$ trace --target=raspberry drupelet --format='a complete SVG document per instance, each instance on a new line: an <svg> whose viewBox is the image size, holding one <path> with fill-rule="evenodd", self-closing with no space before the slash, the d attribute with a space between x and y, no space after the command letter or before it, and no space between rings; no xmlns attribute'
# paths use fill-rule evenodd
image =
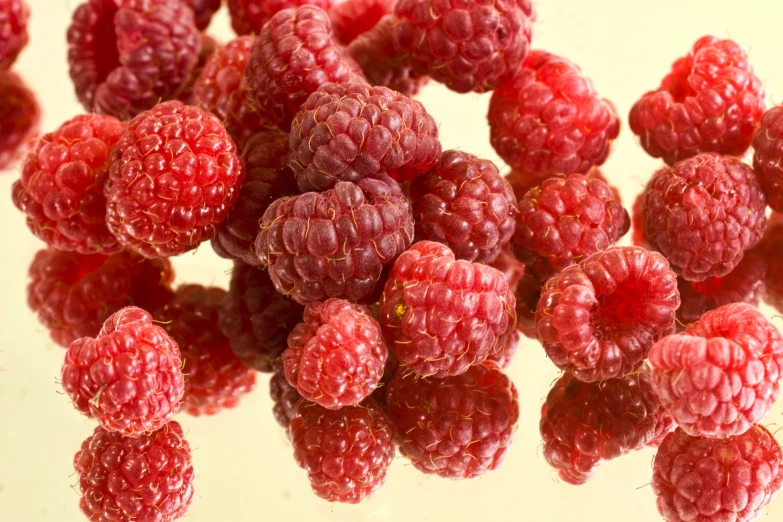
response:
<svg viewBox="0 0 783 522"><path fill-rule="evenodd" d="M783 106L777 106L765 112L753 139L753 166L759 181L765 193L768 205L776 212L783 212L783 173L780 167L783 156Z"/></svg>
<svg viewBox="0 0 783 522"><path fill-rule="evenodd" d="M581 381L592 382L629 375L644 361L651 346L658 340L674 331L676 310L680 304L676 277L665 258L658 253L634 246L623 246L596 253L559 273L544 285L535 315L538 336L548 356L559 369L571 372Z"/></svg>
<svg viewBox="0 0 783 522"><path fill-rule="evenodd" d="M325 10L330 10L333 0L227 0L232 28L239 35L259 34L266 23L277 13L285 9L294 8L305 5L313 5Z"/></svg>
<svg viewBox="0 0 783 522"><path fill-rule="evenodd" d="M27 27L30 11L25 0L0 0L0 69L9 69L14 63L17 57L22 50L28 44L28 36Z"/></svg>
<svg viewBox="0 0 783 522"><path fill-rule="evenodd" d="M0 122L2 122L2 132L0 132L0 171L9 168L23 155L31 138L38 133L41 117L41 109L35 95L18 75L12 71L0 70Z"/></svg>
<svg viewBox="0 0 783 522"><path fill-rule="evenodd" d="M470 366L480 364L490 353L503 351L516 322L514 297L503 274L497 270L486 265L455 259L454 254L444 245L429 241L423 241L414 245L397 259L385 287L380 303L380 321L387 342L401 364L420 376L441 378L464 373Z"/></svg>
<svg viewBox="0 0 783 522"><path fill-rule="evenodd" d="M110 159L105 192L107 200L107 226L123 246L134 250L148 258L174 256L193 249L215 235L217 227L226 217L237 196L244 177L244 169L233 142L217 119L202 109L185 105L178 101L168 101L140 114L129 123Z"/></svg>
<svg viewBox="0 0 783 522"><path fill-rule="evenodd" d="M270 392L270 396L273 402L273 413L276 420L286 431L290 435L289 429L290 423L294 416L297 403L301 400L301 396L295 387L290 384L286 379L284 371L282 369L273 373L269 384Z"/></svg>
<svg viewBox="0 0 783 522"><path fill-rule="evenodd" d="M194 18L196 26L200 31L204 31L209 25L215 12L219 10L221 6L222 0L184 0L186 4L190 6L194 13Z"/></svg>
<svg viewBox="0 0 783 522"><path fill-rule="evenodd" d="M328 10L335 36L340 43L347 45L354 41L358 36L371 30L387 15L391 15L394 11L395 0L345 0L334 5Z"/></svg>
<svg viewBox="0 0 783 522"><path fill-rule="evenodd" d="M642 147L652 157L661 158L669 165L703 152L716 152L722 154L740 156L747 150L764 111L765 89L752 67L744 50L731 40L705 35L695 43L688 55L675 61L669 74L663 79L659 88L644 94L631 109L629 117L630 128L640 139Z"/></svg>
<svg viewBox="0 0 783 522"><path fill-rule="evenodd" d="M180 354L177 344L161 327L154 324L152 316L142 309L130 306L118 311L109 317L95 338L83 337L73 342L67 350L61 373L61 385L77 410L98 422L104 429L132 437L160 429L179 411L184 388Z"/></svg>
<svg viewBox="0 0 783 522"><path fill-rule="evenodd" d="M783 375L783 337L761 312L747 303L732 303L708 312L681 334L666 337L655 344L648 355L653 369L653 385L661 400L679 426L691 435L717 438L742 434L766 416L779 396L779 381Z"/></svg>

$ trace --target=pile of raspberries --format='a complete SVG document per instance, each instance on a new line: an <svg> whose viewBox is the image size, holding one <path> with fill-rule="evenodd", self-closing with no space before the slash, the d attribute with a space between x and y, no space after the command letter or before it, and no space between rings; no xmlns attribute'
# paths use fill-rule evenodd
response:
<svg viewBox="0 0 783 522"><path fill-rule="evenodd" d="M23 0L0 0L0 119L8 130L0 139L0 168L25 155L11 193L31 232L46 244L29 267L28 303L65 353L60 382L75 408L98 424L74 457L82 510L89 520L174 520L184 515L194 497L191 450L175 415L213 415L237 405L256 385L257 372L268 373L275 414L316 494L330 502L359 503L380 488L397 451L422 473L453 479L475 478L499 467L508 453L521 411L517 389L503 370L513 361L522 336L535 338L562 374L547 396L539 419L545 458L565 483L587 483L602 462L648 446L656 448L652 484L660 514L669 522L754 520L783 486L783 450L761 423L778 398L783 368L783 336L757 308L762 298L783 312L783 219L773 212L783 212L783 107L765 108L765 90L741 46L730 40L704 36L630 109L629 126L647 153L665 163L650 179L629 214L601 169L621 128L618 112L574 62L530 46L536 12L530 0L456 1L414 0L226 0L237 38L223 45L203 33L221 0L85 0L75 9L66 37L70 75L84 111L30 143L41 115L35 97L9 68L27 41L28 9ZM413 96L430 81L460 93L491 92L488 116L491 144L510 170L461 150L442 150L436 121ZM170 259L206 243L234 264L229 289L177 283ZM633 225L633 246L615 246ZM740 159L752 144L753 166Z"/></svg>

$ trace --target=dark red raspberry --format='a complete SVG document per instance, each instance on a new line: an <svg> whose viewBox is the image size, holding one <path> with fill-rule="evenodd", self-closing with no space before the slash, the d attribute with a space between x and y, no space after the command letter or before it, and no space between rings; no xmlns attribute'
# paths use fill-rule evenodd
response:
<svg viewBox="0 0 783 522"><path fill-rule="evenodd" d="M518 201L518 213L516 217L516 231L513 238L514 250L519 260L523 262L528 270L535 274L542 280L546 280L565 268L596 252L606 250L630 229L630 218L619 200L605 182L579 174L548 178L540 185L530 190Z"/></svg>
<svg viewBox="0 0 783 522"><path fill-rule="evenodd" d="M333 5L328 11L336 38L340 43L347 45L353 41L360 35L373 29L383 17L394 12L395 0L344 0Z"/></svg>
<svg viewBox="0 0 783 522"><path fill-rule="evenodd" d="M511 292L515 293L521 280L525 277L525 266L519 262L508 248L503 248L499 255L490 265L500 271L505 277ZM518 322L517 328L512 331L505 345L502 349L491 352L486 359L496 362L502 368L506 368L510 363L518 350L521 339L522 332ZM519 310L520 304L517 300L517 310ZM535 336L535 331L533 326L533 336Z"/></svg>
<svg viewBox="0 0 783 522"><path fill-rule="evenodd" d="M469 368L466 373L441 379L420 379L409 372L399 371L387 388L388 414L394 430L395 440L402 454L421 472L452 479L474 478L496 469L501 465L510 446L519 416L518 392L513 383L495 363L487 361Z"/></svg>
<svg viewBox="0 0 783 522"><path fill-rule="evenodd" d="M296 407L295 415L290 424L290 432L296 461L299 466L307 470L312 489L320 497L331 502L359 503L382 485L386 478L386 472L394 457L394 450L390 421L371 397L360 405L331 410L301 399Z"/></svg>
<svg viewBox="0 0 783 522"><path fill-rule="evenodd" d="M743 435L720 440L690 436L680 428L666 437L660 447L654 461L652 487L657 497L658 512L669 522L716 522L720 521L749 522L761 517L761 512L774 498L783 485L783 452L778 442L764 427L756 425Z"/></svg>
<svg viewBox="0 0 783 522"><path fill-rule="evenodd" d="M28 37L27 26L30 13L29 8L24 0L2 0L0 3L0 69L8 69L12 66L20 52L28 44Z"/></svg>
<svg viewBox="0 0 783 522"><path fill-rule="evenodd" d="M120 250L120 245L106 227L106 200L103 193L103 188L107 175L109 156L126 126L113 116L91 115L79 115L67 121L56 130L43 136L28 155L22 168L21 178L13 184L12 197L15 206L25 213L28 226L35 236L59 250L74 251L84 254L111 254Z"/></svg>
<svg viewBox="0 0 783 522"><path fill-rule="evenodd" d="M41 110L34 94L17 74L11 71L0 70L0 170L4 170L14 164L26 152L26 146L32 137L38 133L41 116Z"/></svg>
<svg viewBox="0 0 783 522"><path fill-rule="evenodd" d="M753 139L753 147L754 151L753 162L754 169L766 196L767 202L772 209L778 212L783 211L783 173L779 167L783 158L783 120L783 106L779 106L766 111L761 119L760 125Z"/></svg>
<svg viewBox="0 0 783 522"><path fill-rule="evenodd" d="M645 209L646 193L646 189L642 193L638 194L634 201L631 217L632 230L631 239L634 245L650 249L648 242L646 228L647 214Z"/></svg>
<svg viewBox="0 0 783 522"><path fill-rule="evenodd" d="M184 438L182 427L175 421L171 421L153 433L129 437L97 427L92 435L81 444L81 449L73 456L74 467L79 478L80 508L89 520L94 522L115 521L119 522L144 521L171 522L185 514L193 498L194 471L192 466L190 446Z"/></svg>
<svg viewBox="0 0 783 522"><path fill-rule="evenodd" d="M731 272L741 260L746 250L755 246L762 237L766 224L764 195L752 169L736 158L712 153L703 153L657 171L647 186L645 205L647 238L651 246L665 255L676 272L688 281L701 281L710 277L721 277Z"/></svg>
<svg viewBox="0 0 783 522"><path fill-rule="evenodd" d="M427 75L457 92L485 92L495 89L501 81L514 74L528 54L535 12L531 0L482 0L471 2L459 0L397 0L395 11L400 20L395 29L396 44L400 50L408 54L415 71L421 75Z"/></svg>
<svg viewBox="0 0 783 522"><path fill-rule="evenodd" d="M151 258L174 256L193 249L215 235L217 226L225 219L239 192L238 188L244 178L244 169L233 142L217 119L202 109L184 105L178 101L168 101L140 114L129 123L110 159L108 179L105 188L107 203L107 226L123 245Z"/></svg>
<svg viewBox="0 0 783 522"><path fill-rule="evenodd" d="M222 0L183 0L190 6L194 12L195 23L197 28L202 31L208 27L215 12L220 9Z"/></svg>
<svg viewBox="0 0 783 522"><path fill-rule="evenodd" d="M201 38L195 23L192 9L180 0L124 0L120 3L115 0L87 0L75 10L67 35L70 72L78 98L88 112L98 112L113 115L121 119L128 119L143 111L150 109L160 101L174 94L187 79L198 61Z"/></svg>
<svg viewBox="0 0 783 522"><path fill-rule="evenodd" d="M763 238L758 249L767 267L766 277L764 283L765 290L764 299L767 303L776 308L779 312L783 313L783 215L773 212L768 219L768 225Z"/></svg>
<svg viewBox="0 0 783 522"><path fill-rule="evenodd" d="M544 457L551 466L557 470L562 480L573 485L582 485L592 477L601 463L643 448L668 434L675 426L652 388L648 369L644 368L625 377L590 383L583 383L568 373L564 374L551 389L541 411L540 432L544 442Z"/></svg>
<svg viewBox="0 0 783 522"><path fill-rule="evenodd" d="M396 260L380 303L380 320L387 342L401 364L423 377L432 376L440 378L464 373L472 365L480 364L491 353L503 350L516 323L514 297L503 274L497 270L486 265L455 259L454 254L444 245L429 241L423 241L414 245Z"/></svg>
<svg viewBox="0 0 783 522"><path fill-rule="evenodd" d="M241 362L230 348L229 339L218 329L218 311L227 292L219 288L191 284L178 287L174 297L166 306L153 312L153 316L179 346L183 362L182 370L185 377L185 386L181 409L194 416L215 414L224 409L236 407L243 396L253 390L256 380L256 372Z"/></svg>
<svg viewBox="0 0 783 522"><path fill-rule="evenodd" d="M540 300L543 284L536 276L526 272L520 279L514 292L516 303L517 330L528 338L537 339L537 332L535 318L536 311Z"/></svg>
<svg viewBox="0 0 783 522"><path fill-rule="evenodd" d="M284 371L282 370L274 372L270 380L270 395L274 404L273 409L273 413L278 423L288 431L292 419L294 418L296 405L301 399L301 396L295 387L290 384L286 379Z"/></svg>
<svg viewBox="0 0 783 522"><path fill-rule="evenodd" d="M172 296L170 285L175 275L168 260L149 260L124 252L107 257L102 255L84 255L47 248L37 253L29 269L30 281L27 288L28 305L47 329L55 342L66 348L75 340L81 337L96 337L106 319L115 312L126 306L133 305L149 310L154 310L168 302Z"/></svg>
<svg viewBox="0 0 783 522"><path fill-rule="evenodd" d="M205 34L201 34L201 48L197 64L191 72L187 80L182 84L177 92L172 98L181 101L187 105L197 105L198 103L195 97L194 90L196 82L208 60L221 46L212 38Z"/></svg>
<svg viewBox="0 0 783 522"><path fill-rule="evenodd" d="M695 436L722 437L741 434L765 417L779 396L779 381L783 375L783 337L761 312L746 303L732 303L708 312L681 334L669 336L656 343L648 355L653 369L653 386L677 424L688 433Z"/></svg>
<svg viewBox="0 0 783 522"><path fill-rule="evenodd" d="M384 266L392 263L410 244L413 237L413 222L409 205L397 183L386 175L375 178L365 178L356 183L340 182L332 189L322 193L311 192L288 198L277 199L265 212L255 247L261 264L267 267L277 290L301 303L338 297L356 301L372 292L381 276Z"/></svg>
<svg viewBox="0 0 783 522"><path fill-rule="evenodd" d="M85 415L96 420L103 428L130 436L135 436L160 429L178 412L184 389L180 354L177 344L160 326L153 324L153 318L147 311L131 306L114 313L107 319L96 338L83 337L73 342L67 350L61 373L61 384L76 409Z"/></svg>
<svg viewBox="0 0 783 522"><path fill-rule="evenodd" d="M580 263L567 268L544 284L535 317L538 335L549 357L558 368L571 372L579 379L586 382L600 381L627 375L636 369L646 358L650 347L658 340L674 331L676 310L680 304L676 277L665 258L660 254L635 246L615 247L592 255Z"/></svg>
<svg viewBox="0 0 783 522"><path fill-rule="evenodd" d="M290 164L296 175L301 191L329 189L340 181L356 182L365 177L385 172L398 180L411 179L437 164L440 159L441 150L436 123L419 102L386 88L355 84L326 84L311 95L294 121L290 138L291 153Z"/></svg>
<svg viewBox="0 0 783 522"><path fill-rule="evenodd" d="M298 7L304 5L314 5L325 10L329 10L334 0L227 0L232 27L238 35L258 34L273 15L285 9Z"/></svg>
<svg viewBox="0 0 783 522"><path fill-rule="evenodd" d="M728 155L741 155L747 150L764 111L765 90L760 79L756 76L744 50L731 40L706 35L697 41L687 56L677 59L657 90L648 92L632 107L629 117L630 129L638 136L645 151L655 158L661 158L669 165L702 152L715 152Z"/></svg>
<svg viewBox="0 0 783 522"><path fill-rule="evenodd" d="M455 150L443 151L439 164L410 183L409 194L412 201L417 239L441 242L449 247L457 258L484 263L492 262L500 253L501 249L507 245L515 231L516 203L512 189L491 161L482 159L470 154Z"/></svg>
<svg viewBox="0 0 783 522"><path fill-rule="evenodd" d="M219 311L219 327L222 333L229 338L231 348L243 363L262 372L273 372L275 362L280 363L280 356L287 346L287 338L296 325L302 321L304 308L276 291L267 273L255 267L236 261L232 272L229 290Z"/></svg>

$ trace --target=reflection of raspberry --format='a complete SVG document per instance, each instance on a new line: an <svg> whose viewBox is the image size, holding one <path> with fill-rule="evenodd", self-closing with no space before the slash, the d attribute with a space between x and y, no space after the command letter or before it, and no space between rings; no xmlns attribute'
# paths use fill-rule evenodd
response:
<svg viewBox="0 0 783 522"><path fill-rule="evenodd" d="M395 0L345 0L331 7L328 11L336 38L343 44L347 45L353 41L360 35L373 29L385 15L393 14Z"/></svg>
<svg viewBox="0 0 783 522"><path fill-rule="evenodd" d="M783 211L783 173L780 167L783 156L783 119L783 106L778 106L767 111L762 118L753 140L754 155L753 160L754 169L760 183L765 192L767 202L772 209L778 212Z"/></svg>
<svg viewBox="0 0 783 522"><path fill-rule="evenodd" d="M38 132L41 116L41 111L37 99L17 74L11 71L0 71L0 121L3 127L0 133L0 170L5 169L13 164L25 152L28 141Z"/></svg>
<svg viewBox="0 0 783 522"><path fill-rule="evenodd" d="M331 0L227 0L231 21L232 28L239 35L259 34L262 28L273 15L285 9L306 5L313 5L328 11L333 1Z"/></svg>
<svg viewBox="0 0 783 522"><path fill-rule="evenodd" d="M301 397L296 388L286 380L283 370L274 372L270 380L270 395L274 404L273 409L273 413L278 423L288 431L289 425L295 414L295 408Z"/></svg>
<svg viewBox="0 0 783 522"><path fill-rule="evenodd" d="M9 69L16 59L18 55L28 42L28 36L27 27L30 11L24 0L3 0L0 4L0 69Z"/></svg>
<svg viewBox="0 0 783 522"><path fill-rule="evenodd" d="M215 12L220 8L222 0L185 0L186 5L187 4L193 9L195 22L197 28L202 31L208 27Z"/></svg>
<svg viewBox="0 0 783 522"><path fill-rule="evenodd" d="M580 380L590 382L623 376L632 372L645 358L653 343L674 330L676 310L680 304L676 278L665 258L659 254L639 247L616 247L592 255L579 264L567 268L544 285L535 318L539 337L549 357L560 369L572 372Z"/></svg>

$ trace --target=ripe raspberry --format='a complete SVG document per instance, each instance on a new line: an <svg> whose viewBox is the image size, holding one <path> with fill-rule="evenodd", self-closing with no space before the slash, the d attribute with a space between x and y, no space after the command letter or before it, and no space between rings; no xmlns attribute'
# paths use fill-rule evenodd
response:
<svg viewBox="0 0 783 522"><path fill-rule="evenodd" d="M281 354L287 347L287 338L296 325L302 321L304 308L276 291L267 273L256 268L237 261L232 272L229 290L219 311L219 327L222 333L229 338L231 349L244 364L262 372L273 372L275 362L279 363Z"/></svg>
<svg viewBox="0 0 783 522"><path fill-rule="evenodd" d="M747 150L764 110L765 89L748 60L746 53L735 42L705 35L697 41L687 56L677 59L657 90L648 92L632 107L629 117L630 129L638 136L645 151L653 157L662 159L669 165L703 152L715 152L728 155L741 155Z"/></svg>
<svg viewBox="0 0 783 522"><path fill-rule="evenodd" d="M517 330L528 338L537 339L537 331L536 327L535 316L543 287L543 283L535 276L526 272L520 279L514 292L516 303Z"/></svg>
<svg viewBox="0 0 783 522"><path fill-rule="evenodd" d="M550 359L562 370L572 372L575 377L585 382L592 382L625 376L635 370L647 356L650 347L659 339L673 332L675 324L675 312L680 303L676 277L665 258L658 253L632 246L616 247L591 255L578 264L567 268L544 284L535 317L538 335Z"/></svg>
<svg viewBox="0 0 783 522"><path fill-rule="evenodd" d="M394 446L392 442L392 430L389 420L373 399L369 398L362 405L330 410L301 399L296 407L295 415L290 424L290 431L297 465L307 470L312 489L318 496L331 502L359 503L382 485L386 478L386 472L394 457Z"/></svg>
<svg viewBox="0 0 783 522"><path fill-rule="evenodd" d="M511 187L505 179L501 177L493 163L470 154L454 150L443 151L439 164L411 182L409 192L413 205L417 239L436 241L447 245L454 253L457 258L484 263L492 262L499 255L502 248L507 245L515 231L516 203Z"/></svg>
<svg viewBox="0 0 783 522"><path fill-rule="evenodd" d="M528 191L518 203L518 213L516 217L516 231L513 238L514 250L518 258L528 269L542 280L546 280L567 267L594 253L607 249L630 229L630 218L619 200L604 181L578 174L548 178L540 185Z"/></svg>
<svg viewBox="0 0 783 522"><path fill-rule="evenodd" d="M237 155L236 147L219 122L205 110L170 100L140 114L129 123L110 159L108 179L105 188L107 203L107 226L123 246L134 250L149 258L174 256L196 248L200 242L211 239L238 196L238 187L244 179L244 168Z"/></svg>
<svg viewBox="0 0 783 522"><path fill-rule="evenodd" d="M119 522L148 521L170 522L184 516L193 498L194 471L192 466L190 446L184 438L181 426L174 420L152 433L133 437L128 437L97 427L92 435L85 440L74 457L74 468L79 476L80 508L90 521L101 522L110 520Z"/></svg>
<svg viewBox="0 0 783 522"><path fill-rule="evenodd" d="M746 250L755 246L762 237L766 224L764 196L752 169L738 159L713 153L703 153L678 163L673 167L665 167L656 172L647 187L645 205L647 238L651 246L666 256L675 271L686 280L697 282L710 277L720 277L730 273L741 260Z"/></svg>
<svg viewBox="0 0 783 522"><path fill-rule="evenodd" d="M653 371L653 385L662 402L682 429L693 436L722 437L742 434L767 414L778 397L783 361L783 338L774 326L754 307L745 303L732 303L705 313L698 322L687 328L684 333L667 337L656 343L650 351L649 356Z"/></svg>
<svg viewBox="0 0 783 522"><path fill-rule="evenodd" d="M454 254L444 245L429 241L423 241L414 245L396 260L380 303L380 320L386 340L401 363L420 376L441 378L462 374L472 365L480 364L491 353L503 350L515 325L515 300L502 273L486 265L455 259Z"/></svg>
<svg viewBox="0 0 783 522"><path fill-rule="evenodd" d="M512 293L515 293L520 282L525 276L525 269L524 265L520 263L509 249L504 248L490 266L500 271L504 276ZM522 333L518 324L517 328L512 331L504 348L490 353L487 358L497 363L502 368L506 368L510 363L518 350ZM517 300L517 309L519 309L520 304ZM533 336L535 336L535 331L533 327Z"/></svg>
<svg viewBox="0 0 783 522"><path fill-rule="evenodd" d="M292 124L290 139L291 155L290 164L296 175L301 191L326 190L340 181L356 182L362 178L384 172L398 180L411 179L438 163L441 153L441 146L438 140L438 127L421 103L383 87L372 87L360 84L325 84L310 96Z"/></svg>
<svg viewBox="0 0 783 522"><path fill-rule="evenodd" d="M0 171L9 167L22 156L30 139L38 133L41 116L41 111L37 100L33 92L29 90L21 78L14 72L0 70L0 124L2 128L0 135Z"/></svg>
<svg viewBox="0 0 783 522"><path fill-rule="evenodd" d="M395 29L396 44L400 50L407 53L415 71L421 75L427 75L457 92L485 92L495 89L501 81L514 74L528 54L535 12L531 0L482 0L478 2L422 0L397 0L395 11L400 20Z"/></svg>
<svg viewBox="0 0 783 522"><path fill-rule="evenodd" d="M783 106L777 106L765 112L753 139L753 147L754 151L753 162L754 170L765 193L767 202L772 209L778 212L783 211L783 174L781 174L780 166L783 156Z"/></svg>
<svg viewBox="0 0 783 522"><path fill-rule="evenodd" d="M196 66L192 70L188 78L180 87L176 93L172 98L181 101L187 105L197 105L198 103L195 97L194 90L196 82L208 60L221 46L212 38L205 34L201 34L201 48Z"/></svg>
<svg viewBox="0 0 783 522"><path fill-rule="evenodd" d="M20 52L28 44L28 36L27 27L30 11L24 0L0 0L0 69L8 69L12 66Z"/></svg>
<svg viewBox="0 0 783 522"><path fill-rule="evenodd" d="M331 6L333 0L227 0L232 28L239 35L259 34L264 26L273 15L285 9L294 8L305 5L314 5L324 10L328 10Z"/></svg>
<svg viewBox="0 0 783 522"><path fill-rule="evenodd" d="M185 377L185 386L181 409L194 416L215 414L222 410L237 406L241 398L255 388L256 372L241 362L231 350L229 340L218 328L218 312L226 293L223 289L212 287L206 288L200 285L190 284L179 287L173 299L164 307L153 312L153 316L178 345L184 362L182 371Z"/></svg>
<svg viewBox="0 0 783 522"><path fill-rule="evenodd" d="M67 35L70 72L78 98L88 112L98 112L112 115L124 120L151 108L161 100L171 96L188 78L198 59L200 44L200 35L196 27L192 9L180 0L124 0L120 3L115 0L87 0L75 10Z"/></svg>
<svg viewBox="0 0 783 522"><path fill-rule="evenodd" d="M28 305L38 316L40 322L48 329L52 339L58 344L66 348L79 337L97 337L105 319L125 306L134 305L147 310L154 310L168 302L172 296L170 285L175 275L168 260L148 260L126 252L121 252L108 257L101 255L84 255L47 248L37 253L29 269L30 281L27 288Z"/></svg>
<svg viewBox="0 0 783 522"><path fill-rule="evenodd" d="M723 440L719 440L690 436L680 428L666 437L660 447L654 461L652 486L657 498L658 511L668 522L713 521L749 522L761 516L761 512L773 499L783 484L783 453L779 444L764 427L756 425L743 435Z"/></svg>
<svg viewBox="0 0 783 522"><path fill-rule="evenodd" d="M466 373L441 379L422 379L403 371L397 372L388 389L388 413L400 451L421 472L452 479L475 478L501 465L510 446L519 416L518 392L512 381L491 361L469 367Z"/></svg>
<svg viewBox="0 0 783 522"><path fill-rule="evenodd" d="M389 384L396 374L400 367L399 362L396 357L392 352L388 352L388 355L381 379L377 388L372 394L372 396L378 404L384 411L388 411L387 396L387 389ZM377 316L374 310L374 316Z"/></svg>
<svg viewBox="0 0 783 522"><path fill-rule="evenodd" d="M517 169L511 169L505 176L512 188L515 196L517 200L522 199L529 190L541 184L547 179L556 175L529 173L523 170ZM584 176L591 179L595 178L607 184L617 200L621 200L621 196L619 190L610 183L599 168L596 167L589 170Z"/></svg>
<svg viewBox="0 0 783 522"><path fill-rule="evenodd" d="M265 212L255 247L260 263L267 268L277 290L301 303L336 297L356 301L372 292L381 276L384 265L390 264L410 245L413 235L413 222L409 205L397 183L387 176L380 175L376 178L365 178L356 183L340 182L332 189L322 193L311 192L296 196L276 200Z"/></svg>
<svg viewBox="0 0 783 522"><path fill-rule="evenodd" d="M185 0L185 3L191 7L194 13L194 18L196 26L200 31L207 29L215 12L220 9L222 0Z"/></svg>
<svg viewBox="0 0 783 522"><path fill-rule="evenodd" d="M783 215L779 214L773 212L768 221L768 225L763 238L758 249L767 267L766 277L764 283L765 291L764 296L764 300L779 311L783 312Z"/></svg>
<svg viewBox="0 0 783 522"><path fill-rule="evenodd" d="M73 342L67 350L61 373L61 384L77 410L96 421L106 430L134 436L160 429L178 412L184 389L180 353L176 342L159 326L153 324L152 316L142 309L130 306L115 313L108 318L95 338L83 337Z"/></svg>
<svg viewBox="0 0 783 522"><path fill-rule="evenodd" d="M646 189L642 193L638 194L634 201L631 217L632 230L631 239L634 245L650 249L646 229L647 214L645 209L646 193Z"/></svg>
<svg viewBox="0 0 783 522"><path fill-rule="evenodd" d="M288 431L291 420L294 418L296 405L300 401L301 396L295 387L290 384L286 379L284 371L275 371L270 380L270 395L274 404L273 409L273 413L278 423Z"/></svg>
<svg viewBox="0 0 783 522"><path fill-rule="evenodd" d="M347 45L354 41L358 36L371 30L377 25L382 18L393 13L395 0L344 0L331 7L328 11L336 38L342 44Z"/></svg>

